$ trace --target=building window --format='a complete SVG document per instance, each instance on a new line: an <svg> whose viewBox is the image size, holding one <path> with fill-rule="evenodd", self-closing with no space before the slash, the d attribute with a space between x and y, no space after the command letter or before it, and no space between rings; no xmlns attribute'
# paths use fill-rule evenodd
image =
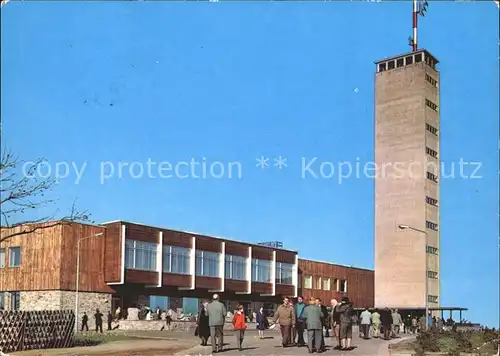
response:
<svg viewBox="0 0 500 356"><path fill-rule="evenodd" d="M247 280L246 271L246 258L241 256L225 255L225 279L242 280Z"/></svg>
<svg viewBox="0 0 500 356"><path fill-rule="evenodd" d="M292 264L277 262L276 265L276 279L275 279L277 284L293 285L293 280L292 276L293 276L294 265Z"/></svg>
<svg viewBox="0 0 500 356"><path fill-rule="evenodd" d="M163 266L162 270L167 273L184 274L190 274L190 249L182 247L163 245Z"/></svg>
<svg viewBox="0 0 500 356"><path fill-rule="evenodd" d="M154 243L132 240L126 240L125 253L125 267L129 269L133 269L149 271L157 271L157 253L158 245Z"/></svg>
<svg viewBox="0 0 500 356"><path fill-rule="evenodd" d="M427 274L428 278L433 279L437 279L437 275L438 273L434 271L427 271Z"/></svg>
<svg viewBox="0 0 500 356"><path fill-rule="evenodd" d="M316 284L315 282L315 288L313 289L320 290L322 289L322 279L321 277L317 277L315 280Z"/></svg>
<svg viewBox="0 0 500 356"><path fill-rule="evenodd" d="M433 110L437 112L438 110L438 106L434 103L431 101L427 99L425 99L426 105L427 106Z"/></svg>
<svg viewBox="0 0 500 356"><path fill-rule="evenodd" d="M427 253L437 255L438 253L438 248L431 246L427 246L426 251L427 249Z"/></svg>
<svg viewBox="0 0 500 356"><path fill-rule="evenodd" d="M331 282L330 278L324 278L323 281L323 290L328 291L329 291L331 287L330 282Z"/></svg>
<svg viewBox="0 0 500 356"><path fill-rule="evenodd" d="M410 65L413 64L413 57L411 56L407 56L406 59L406 65Z"/></svg>
<svg viewBox="0 0 500 356"><path fill-rule="evenodd" d="M428 147L426 147L426 153L432 157L434 158L438 158L438 152Z"/></svg>
<svg viewBox="0 0 500 356"><path fill-rule="evenodd" d="M422 53L419 53L415 55L415 63L416 63L422 62Z"/></svg>
<svg viewBox="0 0 500 356"><path fill-rule="evenodd" d="M10 292L10 310L19 310L20 308L20 292Z"/></svg>
<svg viewBox="0 0 500 356"><path fill-rule="evenodd" d="M438 205L438 200L430 197L428 196L426 196L426 203L430 205L435 206L437 207Z"/></svg>
<svg viewBox="0 0 500 356"><path fill-rule="evenodd" d="M270 283L271 283L271 261L265 260L256 259L252 259L252 271L251 280L255 282Z"/></svg>
<svg viewBox="0 0 500 356"><path fill-rule="evenodd" d="M438 182L438 177L432 173L428 172L427 173L427 179L432 181L436 183Z"/></svg>
<svg viewBox="0 0 500 356"><path fill-rule="evenodd" d="M388 69L390 70L395 68L395 63L392 59L392 61L389 61L388 64Z"/></svg>
<svg viewBox="0 0 500 356"><path fill-rule="evenodd" d="M431 230L438 231L438 224L435 223L430 221L426 221L426 227Z"/></svg>
<svg viewBox="0 0 500 356"><path fill-rule="evenodd" d="M386 70L386 63L380 63L379 66L379 72L387 71Z"/></svg>
<svg viewBox="0 0 500 356"><path fill-rule="evenodd" d="M400 58L399 60L398 58L396 64L398 68L401 67L405 66L404 65L404 58Z"/></svg>
<svg viewBox="0 0 500 356"><path fill-rule="evenodd" d="M438 296L432 295L428 295L428 302L435 303L439 302L438 301Z"/></svg>
<svg viewBox="0 0 500 356"><path fill-rule="evenodd" d="M312 276L304 276L304 288L307 289L312 289Z"/></svg>
<svg viewBox="0 0 500 356"><path fill-rule="evenodd" d="M340 280L339 287L339 291L343 293L347 293L347 280Z"/></svg>
<svg viewBox="0 0 500 356"><path fill-rule="evenodd" d="M215 277L220 277L220 272L219 268L220 260L220 253L198 250L196 250L196 276Z"/></svg>
<svg viewBox="0 0 500 356"><path fill-rule="evenodd" d="M437 81L429 75L427 74L426 73L426 78L427 82L429 82L432 86L437 87Z"/></svg>
<svg viewBox="0 0 500 356"><path fill-rule="evenodd" d="M6 264L6 252L5 248L1 248L3 249L0 249L0 268L4 268Z"/></svg>
<svg viewBox="0 0 500 356"><path fill-rule="evenodd" d="M427 123L426 124L426 130L433 134L433 135L437 136L438 134L438 129L431 125Z"/></svg>
<svg viewBox="0 0 500 356"><path fill-rule="evenodd" d="M9 267L19 267L21 263L21 251L20 247L10 247L9 250Z"/></svg>
<svg viewBox="0 0 500 356"><path fill-rule="evenodd" d="M339 289L339 280L337 279L333 279L331 284L332 288L333 291L337 291L338 293Z"/></svg>

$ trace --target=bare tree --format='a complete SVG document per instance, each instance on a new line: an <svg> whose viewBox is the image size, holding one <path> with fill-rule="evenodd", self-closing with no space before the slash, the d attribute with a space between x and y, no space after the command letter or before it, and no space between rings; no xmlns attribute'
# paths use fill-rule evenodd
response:
<svg viewBox="0 0 500 356"><path fill-rule="evenodd" d="M78 222L90 222L89 215L86 211L79 211L74 203L67 215L59 216L57 210L51 215L35 219L23 219L22 215L32 210L41 209L57 201L45 197L58 184L54 177L43 178L39 178L36 174L38 166L45 160L39 159L35 161L27 168L24 161L21 160L10 151L6 149L0 160L0 234L0 243L16 236L33 233L45 229L60 225ZM15 227L21 227L18 229L11 229ZM24 169L20 172L20 168Z"/></svg>

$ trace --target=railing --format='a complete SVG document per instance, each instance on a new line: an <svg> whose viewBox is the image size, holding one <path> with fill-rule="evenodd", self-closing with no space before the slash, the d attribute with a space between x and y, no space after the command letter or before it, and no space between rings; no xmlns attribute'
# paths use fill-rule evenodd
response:
<svg viewBox="0 0 500 356"><path fill-rule="evenodd" d="M0 311L0 351L4 353L35 349L62 348L71 347L73 342L75 317L73 311Z"/></svg>

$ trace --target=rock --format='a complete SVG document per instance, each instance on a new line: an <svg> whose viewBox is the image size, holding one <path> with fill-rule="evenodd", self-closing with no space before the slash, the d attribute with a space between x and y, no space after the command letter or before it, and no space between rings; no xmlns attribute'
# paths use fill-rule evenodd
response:
<svg viewBox="0 0 500 356"><path fill-rule="evenodd" d="M135 321L139 320L139 309L137 308L128 308L127 311L128 313L127 320Z"/></svg>

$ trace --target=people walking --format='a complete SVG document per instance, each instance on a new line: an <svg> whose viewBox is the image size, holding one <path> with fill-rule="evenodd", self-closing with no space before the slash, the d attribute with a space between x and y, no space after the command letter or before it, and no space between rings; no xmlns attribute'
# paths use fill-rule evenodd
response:
<svg viewBox="0 0 500 356"><path fill-rule="evenodd" d="M245 318L244 308L242 305L238 305L237 309L233 317L232 323L233 327L236 332L236 338L237 342L238 350L241 351L243 350L242 345L244 337L245 331L247 327L245 320L246 316Z"/></svg>
<svg viewBox="0 0 500 356"><path fill-rule="evenodd" d="M262 305L256 314L256 318L257 328L259 336L260 339L264 339L264 332L267 328L268 327L267 323L267 319L264 313L264 309Z"/></svg>
<svg viewBox="0 0 500 356"><path fill-rule="evenodd" d="M381 316L381 322L383 329L383 335L385 340L389 340L390 338L392 327L392 316L390 311L387 307L382 311Z"/></svg>
<svg viewBox="0 0 500 356"><path fill-rule="evenodd" d="M96 311L94 315L95 321L95 330L96 332L100 331L100 333L103 333L103 328L102 330L103 322L103 315L98 308Z"/></svg>
<svg viewBox="0 0 500 356"><path fill-rule="evenodd" d="M115 318L117 322L119 321L121 314L121 308L118 306L115 311Z"/></svg>
<svg viewBox="0 0 500 356"><path fill-rule="evenodd" d="M381 321L381 317L379 312L378 309L374 309L376 310L372 313L371 320L372 320L373 336L375 338L379 338L380 334Z"/></svg>
<svg viewBox="0 0 500 356"><path fill-rule="evenodd" d="M202 347L203 346L207 346L208 339L210 336L210 332L209 317L207 311L208 302L203 302L199 311L197 321L197 336L200 338Z"/></svg>
<svg viewBox="0 0 500 356"><path fill-rule="evenodd" d="M303 315L305 320L307 332L307 341L309 353L313 353L315 351L319 353L323 352L323 344L322 346L323 338L323 320L324 316L320 306L316 299L310 297L309 301L309 305L304 310Z"/></svg>
<svg viewBox="0 0 500 356"><path fill-rule="evenodd" d="M337 344L334 348L341 348L340 333L340 315L337 311L336 307L340 305L336 299L332 299L331 302L331 307L330 322L332 326L332 332L336 340Z"/></svg>
<svg viewBox="0 0 500 356"><path fill-rule="evenodd" d="M369 310L369 307L367 306L360 316L361 320L361 327L364 339L369 339L370 326L372 322L372 315Z"/></svg>
<svg viewBox="0 0 500 356"><path fill-rule="evenodd" d="M223 328L227 312L225 307L219 300L218 294L214 294L212 302L208 304L207 309L208 314L209 318L209 323L212 346L212 352L215 353L223 351Z"/></svg>
<svg viewBox="0 0 500 356"><path fill-rule="evenodd" d="M108 311L107 318L107 326L108 326L107 330L110 331L112 330L112 324L113 316L111 312L112 311Z"/></svg>
<svg viewBox="0 0 500 356"><path fill-rule="evenodd" d="M392 316L392 338L395 338L399 336L401 326L403 323L401 316L398 311L398 309L394 309L391 316Z"/></svg>
<svg viewBox="0 0 500 356"><path fill-rule="evenodd" d="M291 332L292 328L295 328L296 320L295 312L293 308L290 304L289 298L285 297L282 304L278 307L275 313L274 318L274 323L279 323L280 327L282 339L282 345L284 348L289 346L291 343Z"/></svg>
<svg viewBox="0 0 500 356"><path fill-rule="evenodd" d="M354 312L351 304L348 297L342 298L340 306L337 306L337 311L340 315L339 314L340 324L340 328L341 350L351 350L352 332L352 317Z"/></svg>
<svg viewBox="0 0 500 356"><path fill-rule="evenodd" d="M85 311L82 318L81 332L82 331L83 333L84 329L89 332L88 323L88 316Z"/></svg>
<svg viewBox="0 0 500 356"><path fill-rule="evenodd" d="M295 306L296 322L295 328L297 336L297 340L293 340L298 345L296 346L301 347L305 346L304 334L305 330L305 325L304 312L307 306L304 302L304 300L302 296L297 297L297 302Z"/></svg>

